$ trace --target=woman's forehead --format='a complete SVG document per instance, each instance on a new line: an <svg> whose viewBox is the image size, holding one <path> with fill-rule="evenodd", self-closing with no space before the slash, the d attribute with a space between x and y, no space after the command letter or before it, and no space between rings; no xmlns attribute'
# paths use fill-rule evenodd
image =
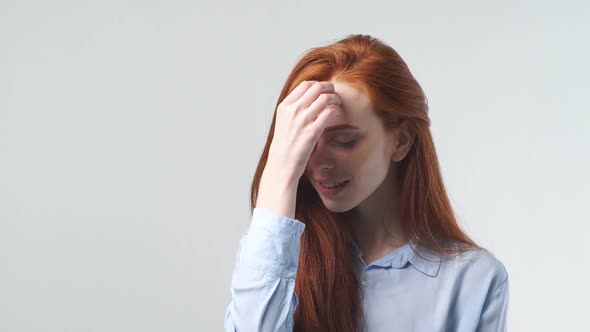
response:
<svg viewBox="0 0 590 332"><path fill-rule="evenodd" d="M336 105L330 106L335 112L330 118L327 123L326 126L327 131L332 131L331 127L336 127L332 130L346 130L350 131L355 129L358 130L372 126L378 120L375 115L369 107L355 107L350 104L346 105Z"/></svg>
<svg viewBox="0 0 590 332"><path fill-rule="evenodd" d="M335 93L339 96L343 103L343 107L345 111L353 111L357 110L361 111L370 109L372 107L370 98L361 90L351 85L344 82L336 81L332 81L335 89Z"/></svg>

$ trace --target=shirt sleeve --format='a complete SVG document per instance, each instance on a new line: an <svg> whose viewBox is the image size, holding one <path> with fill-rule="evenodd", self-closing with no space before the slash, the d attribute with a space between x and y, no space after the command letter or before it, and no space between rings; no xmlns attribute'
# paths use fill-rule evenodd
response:
<svg viewBox="0 0 590 332"><path fill-rule="evenodd" d="M281 216L262 208L254 208L252 220L247 233L240 239L230 288L232 299L226 310L224 327L226 331L293 331L293 314L297 305L297 296L294 291L300 248L300 239L306 225L295 219Z"/></svg>
<svg viewBox="0 0 590 332"><path fill-rule="evenodd" d="M502 283L499 283L490 294L488 298L486 298L482 311L480 319L476 329L477 332L495 332L499 331L503 332L507 331L507 312L509 300L509 281L507 273Z"/></svg>

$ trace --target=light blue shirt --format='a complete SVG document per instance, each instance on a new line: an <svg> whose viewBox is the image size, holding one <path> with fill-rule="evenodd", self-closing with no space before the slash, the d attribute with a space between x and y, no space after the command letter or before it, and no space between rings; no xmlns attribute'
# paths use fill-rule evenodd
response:
<svg viewBox="0 0 590 332"><path fill-rule="evenodd" d="M421 247L415 247L424 258L413 252L409 242L368 265L362 260L362 252L355 244L359 267L362 271L363 304L366 332L395 331L423 331L427 332L446 331L460 332L475 331L506 331L509 288L508 274L503 264L486 250L472 250L459 254L441 255ZM230 289L232 297L225 314L224 331L293 331L293 314L298 302L297 295L294 291L300 248L300 239L306 225L298 220L278 215L262 208L255 208L248 231L240 240Z"/></svg>

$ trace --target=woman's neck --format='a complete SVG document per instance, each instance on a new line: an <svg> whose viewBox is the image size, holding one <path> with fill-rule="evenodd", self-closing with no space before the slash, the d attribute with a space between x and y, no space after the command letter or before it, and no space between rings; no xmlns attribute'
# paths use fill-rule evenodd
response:
<svg viewBox="0 0 590 332"><path fill-rule="evenodd" d="M363 252L363 257L367 263L381 257L395 249L404 245L407 241L402 231L399 210L397 203L399 201L395 186L392 177L387 177L379 187L364 201L348 213L348 220L352 237L357 245Z"/></svg>

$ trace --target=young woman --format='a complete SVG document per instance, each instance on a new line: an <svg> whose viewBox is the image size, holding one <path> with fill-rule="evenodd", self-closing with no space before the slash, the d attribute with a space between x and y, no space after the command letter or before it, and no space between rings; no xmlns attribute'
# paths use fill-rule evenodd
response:
<svg viewBox="0 0 590 332"><path fill-rule="evenodd" d="M398 53L380 40L367 35L351 35L330 45L312 49L301 58L288 78L279 97L265 147L253 180L251 196L252 216L248 231L240 240L231 287L232 300L225 314L225 331L241 331L505 331L508 300L508 274L503 264L489 251L475 244L459 227L444 187L431 134L427 103L423 91Z"/></svg>

